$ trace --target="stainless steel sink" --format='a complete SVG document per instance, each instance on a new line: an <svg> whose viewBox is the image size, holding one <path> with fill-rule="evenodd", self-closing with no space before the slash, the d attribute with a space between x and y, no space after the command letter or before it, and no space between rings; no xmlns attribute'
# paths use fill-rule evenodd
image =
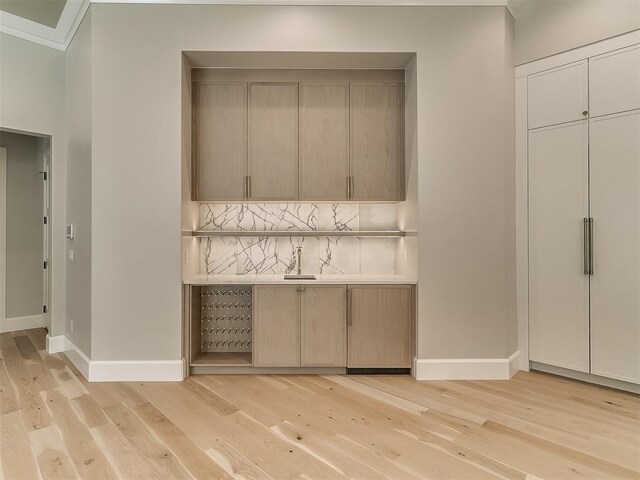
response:
<svg viewBox="0 0 640 480"><path fill-rule="evenodd" d="M302 274L285 274L284 277L285 280L316 280L316 276L307 274L308 275Z"/></svg>

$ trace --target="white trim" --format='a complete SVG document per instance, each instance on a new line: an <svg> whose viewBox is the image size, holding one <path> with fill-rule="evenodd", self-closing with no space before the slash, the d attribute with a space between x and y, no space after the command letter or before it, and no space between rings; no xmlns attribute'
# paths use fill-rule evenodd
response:
<svg viewBox="0 0 640 480"><path fill-rule="evenodd" d="M640 29L613 37L544 58L520 65L515 67L515 74L516 78L524 77L539 72L599 55L640 43Z"/></svg>
<svg viewBox="0 0 640 480"><path fill-rule="evenodd" d="M7 156L5 147L0 147L0 331L3 331L6 312L6 205L7 197L6 193L7 179Z"/></svg>
<svg viewBox="0 0 640 480"><path fill-rule="evenodd" d="M0 329L0 333L4 333L22 330L32 329L36 328L40 328L44 326L43 317L42 313L36 315L26 316L10 318L5 318Z"/></svg>
<svg viewBox="0 0 640 480"><path fill-rule="evenodd" d="M499 359L415 359L414 365L415 377L418 380L509 380L517 370L519 352L517 351L508 358Z"/></svg>
<svg viewBox="0 0 640 480"><path fill-rule="evenodd" d="M64 352L71 361L89 382L136 381L181 381L185 378L186 366L185 360L131 361L92 361L64 335L51 337L47 334L46 341L47 352L51 354L55 353Z"/></svg>
<svg viewBox="0 0 640 480"><path fill-rule="evenodd" d="M0 32L8 34L52 48L63 51L66 51L81 21L90 5L90 0L67 0L57 25L53 28L21 17L4 11L0 12Z"/></svg>
<svg viewBox="0 0 640 480"><path fill-rule="evenodd" d="M91 361L89 371L89 382L126 381L182 381L184 368L183 364L183 360L160 360L156 361Z"/></svg>
<svg viewBox="0 0 640 480"><path fill-rule="evenodd" d="M529 262L528 253L528 123L527 93L528 77L516 78L515 85L515 108L516 180L516 304L517 310L518 344L520 362L519 369L529 371L528 307L529 303L528 290L528 266Z"/></svg>
<svg viewBox="0 0 640 480"><path fill-rule="evenodd" d="M640 385L632 382L599 376L600 375L585 372L581 372L570 369L560 367L537 362L531 362L531 369L537 371L548 373L586 382L635 393L640 395Z"/></svg>
<svg viewBox="0 0 640 480"><path fill-rule="evenodd" d="M46 336L46 350L48 354L53 354L66 351L71 349L70 343L64 335L55 336L53 337L48 334Z"/></svg>

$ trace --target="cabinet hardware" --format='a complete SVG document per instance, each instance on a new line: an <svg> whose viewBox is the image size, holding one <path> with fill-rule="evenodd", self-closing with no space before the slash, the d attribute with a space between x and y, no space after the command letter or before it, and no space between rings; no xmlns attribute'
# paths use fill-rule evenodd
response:
<svg viewBox="0 0 640 480"><path fill-rule="evenodd" d="M355 196L354 187L354 178L351 174L351 176L349 176L349 188L350 198L352 198Z"/></svg>
<svg viewBox="0 0 640 480"><path fill-rule="evenodd" d="M588 111L584 110L586 111L584 111L581 113L585 116L588 115Z"/></svg>
<svg viewBox="0 0 640 480"><path fill-rule="evenodd" d="M583 266L585 275L589 275L589 250L590 252L589 243L589 219L585 217L583 220Z"/></svg>
<svg viewBox="0 0 640 480"><path fill-rule="evenodd" d="M245 198L249 198L249 195L248 176L245 176L244 179L244 196Z"/></svg>
<svg viewBox="0 0 640 480"><path fill-rule="evenodd" d="M346 177L347 183L347 198L351 198L351 187L350 189L351 184L350 180L350 176L348 176Z"/></svg>
<svg viewBox="0 0 640 480"><path fill-rule="evenodd" d="M248 176L248 198L250 198L252 194L251 189L251 176Z"/></svg>
<svg viewBox="0 0 640 480"><path fill-rule="evenodd" d="M353 322L352 315L352 290L348 288L347 296L348 294L347 311L347 324L348 326L352 326Z"/></svg>
<svg viewBox="0 0 640 480"><path fill-rule="evenodd" d="M303 292L305 291L305 287L298 287L297 291L299 292Z"/></svg>
<svg viewBox="0 0 640 480"><path fill-rule="evenodd" d="M591 216L589 219L589 275L594 275L593 260L593 244L594 246L593 239L593 219Z"/></svg>

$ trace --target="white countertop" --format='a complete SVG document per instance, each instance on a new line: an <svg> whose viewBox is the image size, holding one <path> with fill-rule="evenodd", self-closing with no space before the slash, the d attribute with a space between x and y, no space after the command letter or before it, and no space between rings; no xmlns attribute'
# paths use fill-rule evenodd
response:
<svg viewBox="0 0 640 480"><path fill-rule="evenodd" d="M230 274L222 274L206 275L197 275L183 281L184 284L197 285L216 285L239 284L322 284L416 284L417 281L398 275L337 274L329 275L320 275L316 274L316 280L284 280L284 274L248 274L244 275Z"/></svg>

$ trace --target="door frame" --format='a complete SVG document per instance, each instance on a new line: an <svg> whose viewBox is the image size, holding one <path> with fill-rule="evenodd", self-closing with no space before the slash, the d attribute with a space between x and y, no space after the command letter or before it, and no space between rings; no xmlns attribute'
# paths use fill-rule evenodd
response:
<svg viewBox="0 0 640 480"><path fill-rule="evenodd" d="M6 317L6 205L7 197L6 193L7 179L7 151L5 147L0 147L0 331L4 330L3 329Z"/></svg>
<svg viewBox="0 0 640 480"><path fill-rule="evenodd" d="M527 86L528 76L543 71L610 52L640 43L640 29L631 32L535 61L515 67L515 121L516 199L515 204L516 218L516 309L518 332L519 370L530 371L529 344L529 260L528 171L528 105Z"/></svg>

